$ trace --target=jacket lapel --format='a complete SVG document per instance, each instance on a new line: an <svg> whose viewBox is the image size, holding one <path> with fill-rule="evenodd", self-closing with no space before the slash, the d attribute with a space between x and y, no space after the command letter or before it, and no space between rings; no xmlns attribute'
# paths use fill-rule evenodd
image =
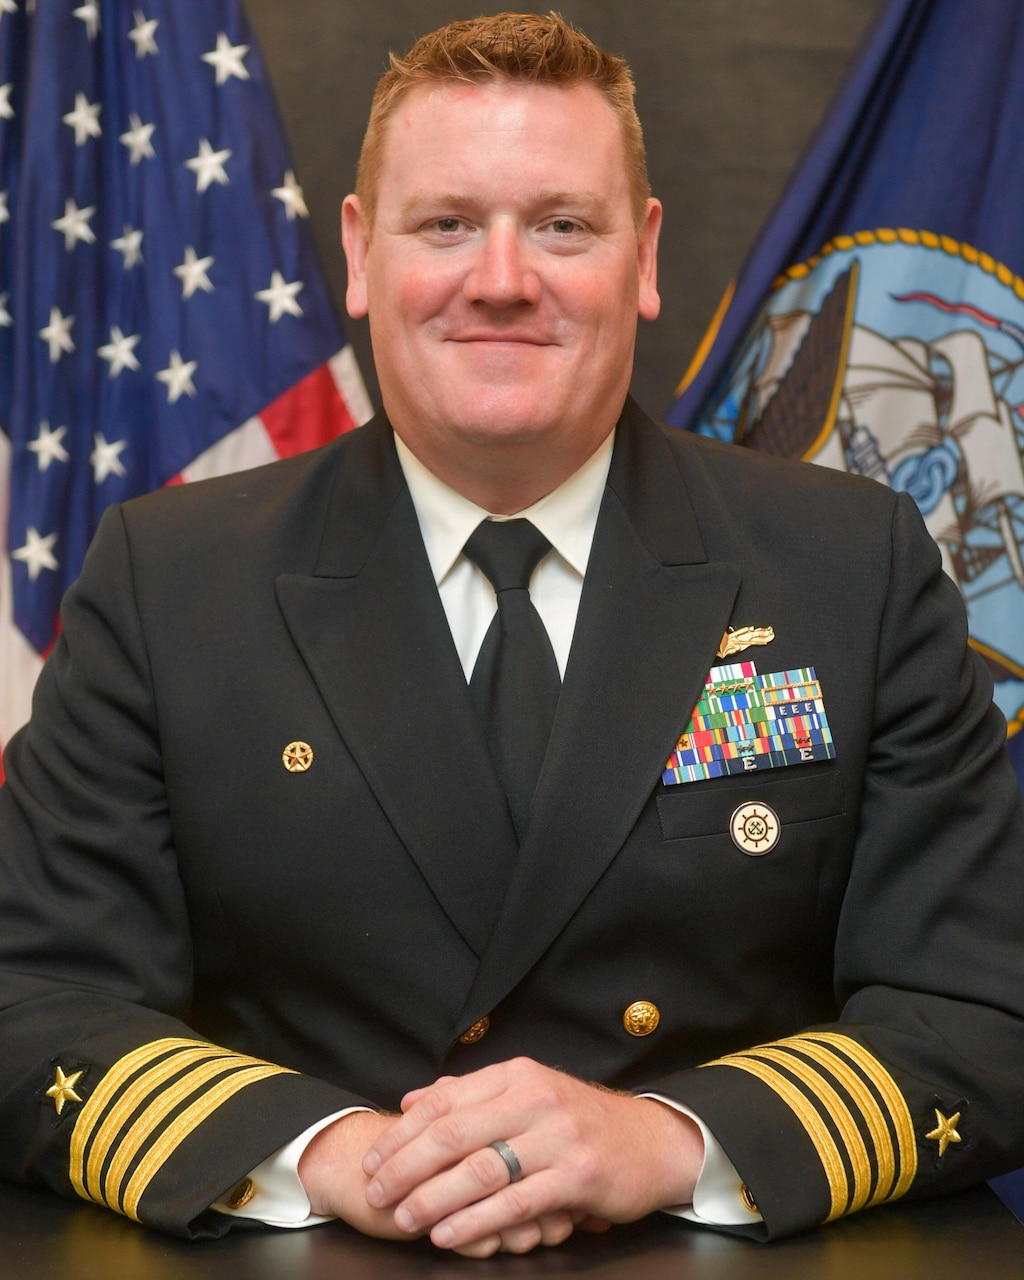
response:
<svg viewBox="0 0 1024 1280"><path fill-rule="evenodd" d="M394 449L390 426L380 418L346 441L316 565L311 575L281 575L276 584L279 603L290 631L327 708L368 783L444 911L476 955L483 951L501 900L505 877L517 851L505 800L490 759L427 560L414 509Z"/></svg>
<svg viewBox="0 0 1024 1280"><path fill-rule="evenodd" d="M688 492L672 452L659 430L629 403L619 430L584 587L575 634L550 745L536 793L531 821L495 930L459 1022L466 1026L492 1009L522 977L560 933L623 844L649 798L696 701L730 617L741 576L735 564L708 563Z"/></svg>

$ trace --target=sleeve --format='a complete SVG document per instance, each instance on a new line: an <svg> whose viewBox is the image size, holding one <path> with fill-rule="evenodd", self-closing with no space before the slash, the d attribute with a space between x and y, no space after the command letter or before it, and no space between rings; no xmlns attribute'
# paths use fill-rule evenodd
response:
<svg viewBox="0 0 1024 1280"><path fill-rule="evenodd" d="M322 1118L265 1159L244 1178L210 1206L219 1213L255 1220L265 1225L283 1228L302 1228L332 1221L331 1217L312 1214L309 1200L298 1174L298 1167L305 1149L316 1135L335 1121L353 1112L368 1108L346 1108Z"/></svg>
<svg viewBox="0 0 1024 1280"><path fill-rule="evenodd" d="M636 1096L654 1098L687 1116L698 1126L703 1140L704 1152L702 1163L693 1191L692 1203L688 1205L666 1206L663 1211L707 1226L721 1227L742 1225L746 1226L763 1221L746 1188L720 1144L702 1119L689 1108L674 1100L658 1094L643 1093Z"/></svg>
<svg viewBox="0 0 1024 1280"><path fill-rule="evenodd" d="M734 1229L759 1238L774 1238L902 1197L926 1195L969 1185L1024 1163L1024 827L1020 790L1004 749L1006 725L992 703L989 673L968 647L963 603L910 499L900 495L894 506L885 611L875 636L850 625L850 643L875 645L875 686L860 693L871 727L854 849L843 896L834 954L834 985L839 1018L775 1042L749 1047L645 1085L645 1090L675 1098L695 1110L713 1131L763 1217L763 1225Z"/></svg>
<svg viewBox="0 0 1024 1280"><path fill-rule="evenodd" d="M0 1176L107 1206L138 1221L184 1236L222 1235L234 1220L208 1208L250 1170L321 1116L367 1102L319 1079L212 1044L191 1026L192 960L188 911L175 857L169 801L162 768L158 719L123 515L114 508L104 517L80 579L65 598L61 636L37 684L32 723L13 738L5 758L6 783L0 790L0 1111Z"/></svg>

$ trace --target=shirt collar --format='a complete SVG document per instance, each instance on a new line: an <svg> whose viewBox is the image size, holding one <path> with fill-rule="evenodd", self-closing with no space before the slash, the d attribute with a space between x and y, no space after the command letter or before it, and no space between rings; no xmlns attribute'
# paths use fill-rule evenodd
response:
<svg viewBox="0 0 1024 1280"><path fill-rule="evenodd" d="M585 574L611 459L615 434L613 430L586 462L557 488L515 516L529 519L548 539L559 556L582 578ZM465 542L481 520L493 515L454 490L429 471L396 434L395 442L399 460L409 488L436 584L440 586L460 556Z"/></svg>

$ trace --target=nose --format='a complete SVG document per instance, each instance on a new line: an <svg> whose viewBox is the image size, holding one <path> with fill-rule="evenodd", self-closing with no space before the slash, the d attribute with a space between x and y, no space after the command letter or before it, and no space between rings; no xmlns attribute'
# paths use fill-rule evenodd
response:
<svg viewBox="0 0 1024 1280"><path fill-rule="evenodd" d="M480 239L472 267L465 278L464 292L469 301L502 308L513 307L520 304L535 304L540 298L540 282L532 257L531 246L524 241L518 229L513 225L502 222L488 227Z"/></svg>

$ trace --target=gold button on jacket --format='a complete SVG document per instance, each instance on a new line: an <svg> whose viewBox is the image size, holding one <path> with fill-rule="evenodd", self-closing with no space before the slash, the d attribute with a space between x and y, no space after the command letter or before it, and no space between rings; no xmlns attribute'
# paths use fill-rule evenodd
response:
<svg viewBox="0 0 1024 1280"><path fill-rule="evenodd" d="M643 1037L651 1034L657 1027L660 1021L660 1011L654 1003L644 1000L633 1002L623 1013L623 1026L630 1035L637 1037Z"/></svg>
<svg viewBox="0 0 1024 1280"><path fill-rule="evenodd" d="M475 1044L485 1036L490 1026L490 1020L488 1016L485 1016L477 1021L458 1037L460 1043L467 1045Z"/></svg>

